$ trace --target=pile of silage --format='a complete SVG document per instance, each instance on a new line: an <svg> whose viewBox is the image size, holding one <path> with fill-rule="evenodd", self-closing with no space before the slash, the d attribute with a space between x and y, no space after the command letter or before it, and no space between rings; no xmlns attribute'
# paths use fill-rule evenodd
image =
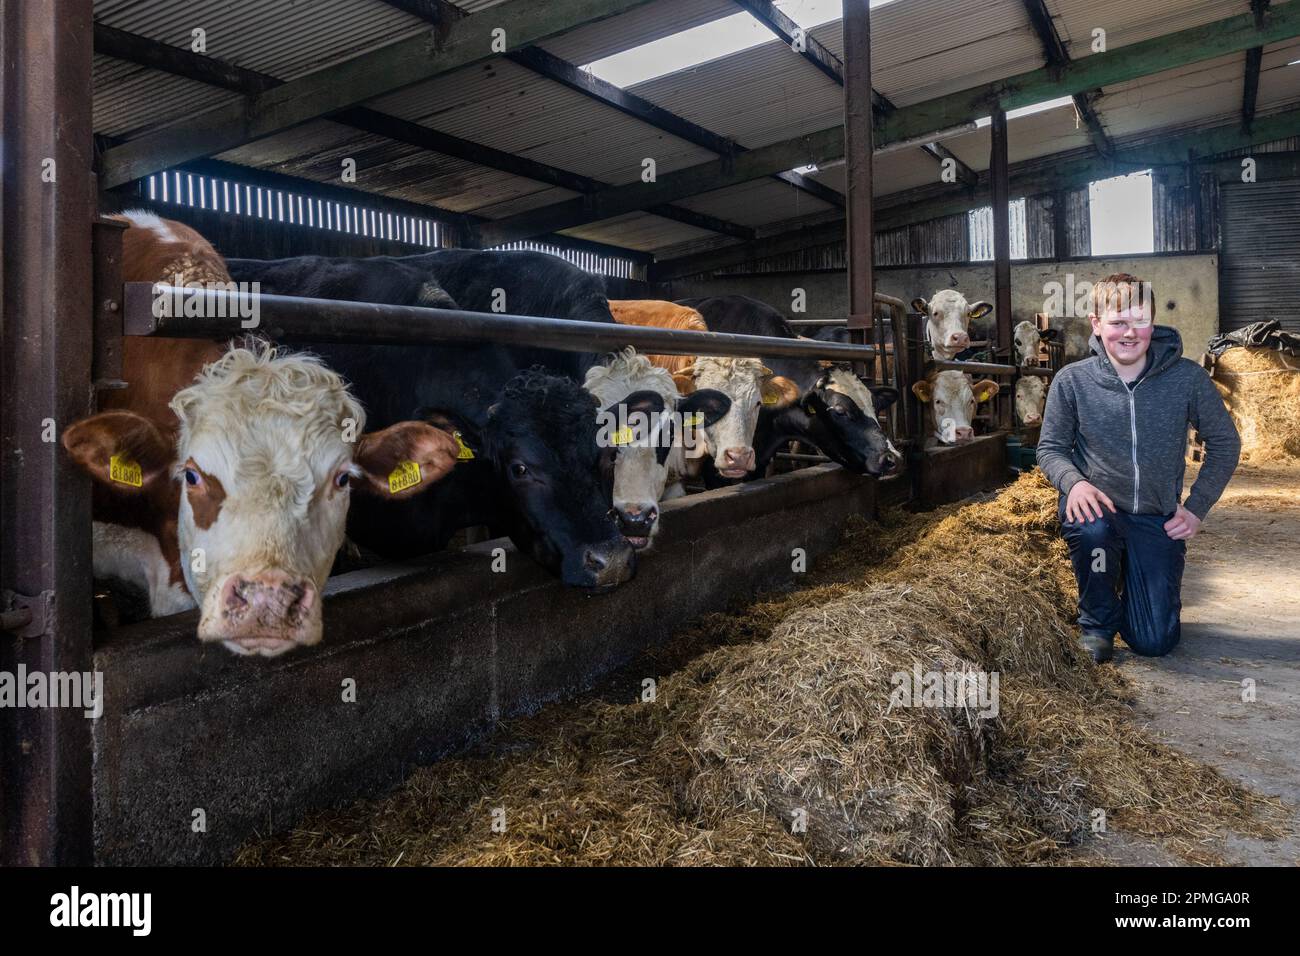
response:
<svg viewBox="0 0 1300 956"><path fill-rule="evenodd" d="M1116 672L1084 662L1072 646L1073 583L1056 529L1055 493L1034 472L988 502L854 528L843 548L822 565L816 586L706 619L678 642L652 702L617 703L599 699L561 706L509 725L488 755L452 759L418 772L395 795L314 817L286 836L246 847L237 861L249 864L909 864L1071 862L1097 823L1158 839L1188 859L1203 858L1202 843L1226 826L1262 837L1281 832L1279 808L1157 742L1135 725ZM940 706L900 706L890 700L901 678L916 673L998 675L997 715L972 691Z"/></svg>
<svg viewBox="0 0 1300 956"><path fill-rule="evenodd" d="M1300 358L1276 350L1238 347L1228 349L1218 357L1213 373L1215 380L1241 435L1244 460L1256 463L1300 458Z"/></svg>

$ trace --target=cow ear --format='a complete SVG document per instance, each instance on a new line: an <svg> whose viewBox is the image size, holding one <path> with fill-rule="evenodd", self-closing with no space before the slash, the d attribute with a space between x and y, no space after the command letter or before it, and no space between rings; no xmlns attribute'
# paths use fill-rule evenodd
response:
<svg viewBox="0 0 1300 956"><path fill-rule="evenodd" d="M675 385L680 395L685 396L691 394L695 389L693 372L689 370L685 370L674 373L672 377Z"/></svg>
<svg viewBox="0 0 1300 956"><path fill-rule="evenodd" d="M978 319L988 314L993 311L993 305L986 301L978 301L969 305L967 313L969 319Z"/></svg>
<svg viewBox="0 0 1300 956"><path fill-rule="evenodd" d="M899 398L899 393L896 388L888 386L871 386L870 390L873 396L873 400L874 410L878 413L893 405Z"/></svg>
<svg viewBox="0 0 1300 956"><path fill-rule="evenodd" d="M762 383L762 406L776 410L785 408L796 403L801 396L801 391L795 383L786 377L773 375L764 379Z"/></svg>
<svg viewBox="0 0 1300 956"><path fill-rule="evenodd" d="M650 416L656 415L663 411L665 406L663 396L659 393L652 390L639 390L631 393L621 400L614 403L604 410L603 414L616 416L619 406L625 406L627 415L637 412Z"/></svg>
<svg viewBox="0 0 1300 956"><path fill-rule="evenodd" d="M1050 341L1055 340L1059 334L1059 329L1046 329L1044 330L1039 330L1039 336L1041 340Z"/></svg>
<svg viewBox="0 0 1300 956"><path fill-rule="evenodd" d="M692 415L699 414L703 416L702 424L707 427L714 424L725 416L731 407L731 399L723 392L713 389L701 389L682 399L677 405L677 410L686 418Z"/></svg>
<svg viewBox="0 0 1300 956"><path fill-rule="evenodd" d="M911 305L914 312L923 313L923 314L928 312L928 303L926 299L919 297L912 299Z"/></svg>
<svg viewBox="0 0 1300 956"><path fill-rule="evenodd" d="M74 423L64 431L61 442L76 464L102 484L124 494L141 493L161 482L170 481L170 472L176 456L174 446L151 421L135 413L127 411L111 411L98 414Z"/></svg>
<svg viewBox="0 0 1300 956"><path fill-rule="evenodd" d="M425 422L403 421L379 431L362 435L354 455L354 462L362 471L364 480L360 488L385 498L398 499L412 497L421 493L451 472L455 466L460 452L460 445L452 434Z"/></svg>
<svg viewBox="0 0 1300 956"><path fill-rule="evenodd" d="M932 382L923 379L912 384L911 389L916 398L923 403L929 403L933 396Z"/></svg>
<svg viewBox="0 0 1300 956"><path fill-rule="evenodd" d="M1000 387L997 381L990 379L985 379L976 383L971 387L977 403L983 403L991 399L998 394Z"/></svg>

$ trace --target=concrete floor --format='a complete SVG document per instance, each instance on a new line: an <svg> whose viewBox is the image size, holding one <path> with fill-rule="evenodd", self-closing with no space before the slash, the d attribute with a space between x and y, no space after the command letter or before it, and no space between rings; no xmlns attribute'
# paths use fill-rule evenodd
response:
<svg viewBox="0 0 1300 956"><path fill-rule="evenodd" d="M1165 741L1261 794L1281 796L1293 809L1294 834L1276 843L1227 835L1216 849L1226 861L1241 865L1300 865L1300 788L1300 467L1242 467L1190 546L1183 590L1182 643L1163 659L1137 658L1117 643L1116 665L1140 687L1138 715ZM1114 840L1102 853L1115 862L1159 864L1176 862L1157 849L1127 840ZM1254 680L1255 701L1243 702L1243 680Z"/></svg>

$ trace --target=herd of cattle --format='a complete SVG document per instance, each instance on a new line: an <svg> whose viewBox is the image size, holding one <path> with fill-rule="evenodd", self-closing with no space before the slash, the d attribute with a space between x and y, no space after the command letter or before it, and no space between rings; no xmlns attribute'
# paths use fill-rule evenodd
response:
<svg viewBox="0 0 1300 956"><path fill-rule="evenodd" d="M440 550L458 530L483 525L571 585L603 591L633 578L637 552L650 545L658 527L660 502L682 494L688 479L713 487L762 476L787 441L807 443L853 472L879 476L894 472L901 461L876 416L899 399L896 389L867 384L848 368L814 360L698 357L568 352L492 343L411 346L320 343L308 352L287 351L258 338L228 343L126 336L123 348L123 388L103 393L100 412L66 427L61 440L73 460L93 477L94 574L146 593L151 617L199 607L198 637L242 654L272 656L322 639L321 590L346 538L384 558L403 558ZM123 280L200 285L257 282L263 293L492 312L503 294L511 314L796 338L779 312L752 298L730 295L670 302L607 301L602 280L554 256L538 253L449 250L404 257L226 260L186 225L143 212L127 212L123 237ZM930 410L929 442L969 442L975 406L997 394L998 384L956 371L931 372L913 390ZM946 290L919 304L936 358L956 357L969 344L968 323L991 309ZM614 413L667 423L653 441L601 440L599 428ZM1041 394L1033 411L1017 387L1016 406L1023 422L1041 415Z"/></svg>

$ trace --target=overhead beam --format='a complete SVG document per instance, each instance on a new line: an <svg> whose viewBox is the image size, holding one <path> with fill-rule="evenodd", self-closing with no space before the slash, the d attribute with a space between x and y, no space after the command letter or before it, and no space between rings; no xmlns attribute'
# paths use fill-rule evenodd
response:
<svg viewBox="0 0 1300 956"><path fill-rule="evenodd" d="M601 181L480 144L365 107L352 107L329 116L332 122L429 151L581 193L594 192L609 185ZM250 96L284 85L284 80L99 23L95 25L95 52ZM657 215L706 230L743 239L753 239L754 229L681 207L664 205L647 210Z"/></svg>
<svg viewBox="0 0 1300 956"><path fill-rule="evenodd" d="M1180 66L1300 36L1300 2L1263 12L1258 26L1254 14L1241 15L1071 61L1058 68L1043 68L906 107L879 118L875 141L878 149L894 142L912 142L934 131L958 127L990 113L995 106L1008 110L1142 77ZM659 182L616 187L582 198L495 221L483 227L499 238L523 239L539 230L556 231L644 208L650 204L674 200L760 178L779 170L843 157L843 126L839 126L754 149L731 162L706 163L659 177Z"/></svg>
<svg viewBox="0 0 1300 956"><path fill-rule="evenodd" d="M849 298L849 312L847 324L854 341L868 342L874 323L873 143L874 111L872 102L870 9L869 0L843 0L844 43L846 63L844 89L847 204L847 271Z"/></svg>
<svg viewBox="0 0 1300 956"><path fill-rule="evenodd" d="M1212 160L1207 158L1262 143L1300 135L1300 109L1257 119L1252 130L1244 131L1236 124L1174 134L1148 145L1117 148L1110 158L1072 153L1043 157L1010 167L1009 183L1012 197L1030 196L1068 190L1100 179L1137 170L1189 162L1216 170L1222 180L1240 180L1242 158ZM653 282L705 273L759 259L843 240L845 223L837 219L763 236L749 243L735 244L653 263L650 273ZM981 186L969 197L957 197L929 186L877 198L874 228L881 231L961 213L992 202L987 176L983 176ZM1300 153L1261 153L1253 158L1259 180L1300 177Z"/></svg>
<svg viewBox="0 0 1300 956"><path fill-rule="evenodd" d="M768 0L733 0L812 65L840 86L844 86L844 70L842 62L828 49L813 37L805 32L791 19ZM960 181L969 185L975 182L977 174L947 149L936 143L924 143L918 147L942 167L950 160ZM885 114L896 109L895 104L873 88L871 94L873 112Z"/></svg>
<svg viewBox="0 0 1300 956"><path fill-rule="evenodd" d="M646 99L599 78L539 46L532 46L506 54L506 59L532 72L648 125L723 156L744 152L745 148L729 138L717 134ZM383 0L389 5L436 25L466 17L467 13L447 0ZM815 180L792 171L787 171L771 177L841 209L845 203L843 197L833 189Z"/></svg>
<svg viewBox="0 0 1300 956"><path fill-rule="evenodd" d="M105 153L101 182L107 189L192 159L219 153L467 66L493 58L504 51L522 48L589 23L624 13L650 0L549 0L545 5L532 0L508 0L487 10L438 27L231 104L224 105L181 119Z"/></svg>
<svg viewBox="0 0 1300 956"><path fill-rule="evenodd" d="M1043 49L1046 62L1049 67L1060 67L1070 61L1070 56L1044 0L1023 0L1030 21ZM1102 95L1100 88L1090 91L1073 94L1072 99L1078 114L1086 126L1094 146L1101 155L1108 155L1113 148L1096 112L1095 103Z"/></svg>
<svg viewBox="0 0 1300 956"><path fill-rule="evenodd" d="M1247 49L1244 76L1242 110L1242 127L1248 130L1253 122L1257 105L1258 88L1262 64L1263 49L1261 45ZM1251 11L1255 15L1257 24L1261 20L1264 12L1269 5L1270 0L1251 0Z"/></svg>

